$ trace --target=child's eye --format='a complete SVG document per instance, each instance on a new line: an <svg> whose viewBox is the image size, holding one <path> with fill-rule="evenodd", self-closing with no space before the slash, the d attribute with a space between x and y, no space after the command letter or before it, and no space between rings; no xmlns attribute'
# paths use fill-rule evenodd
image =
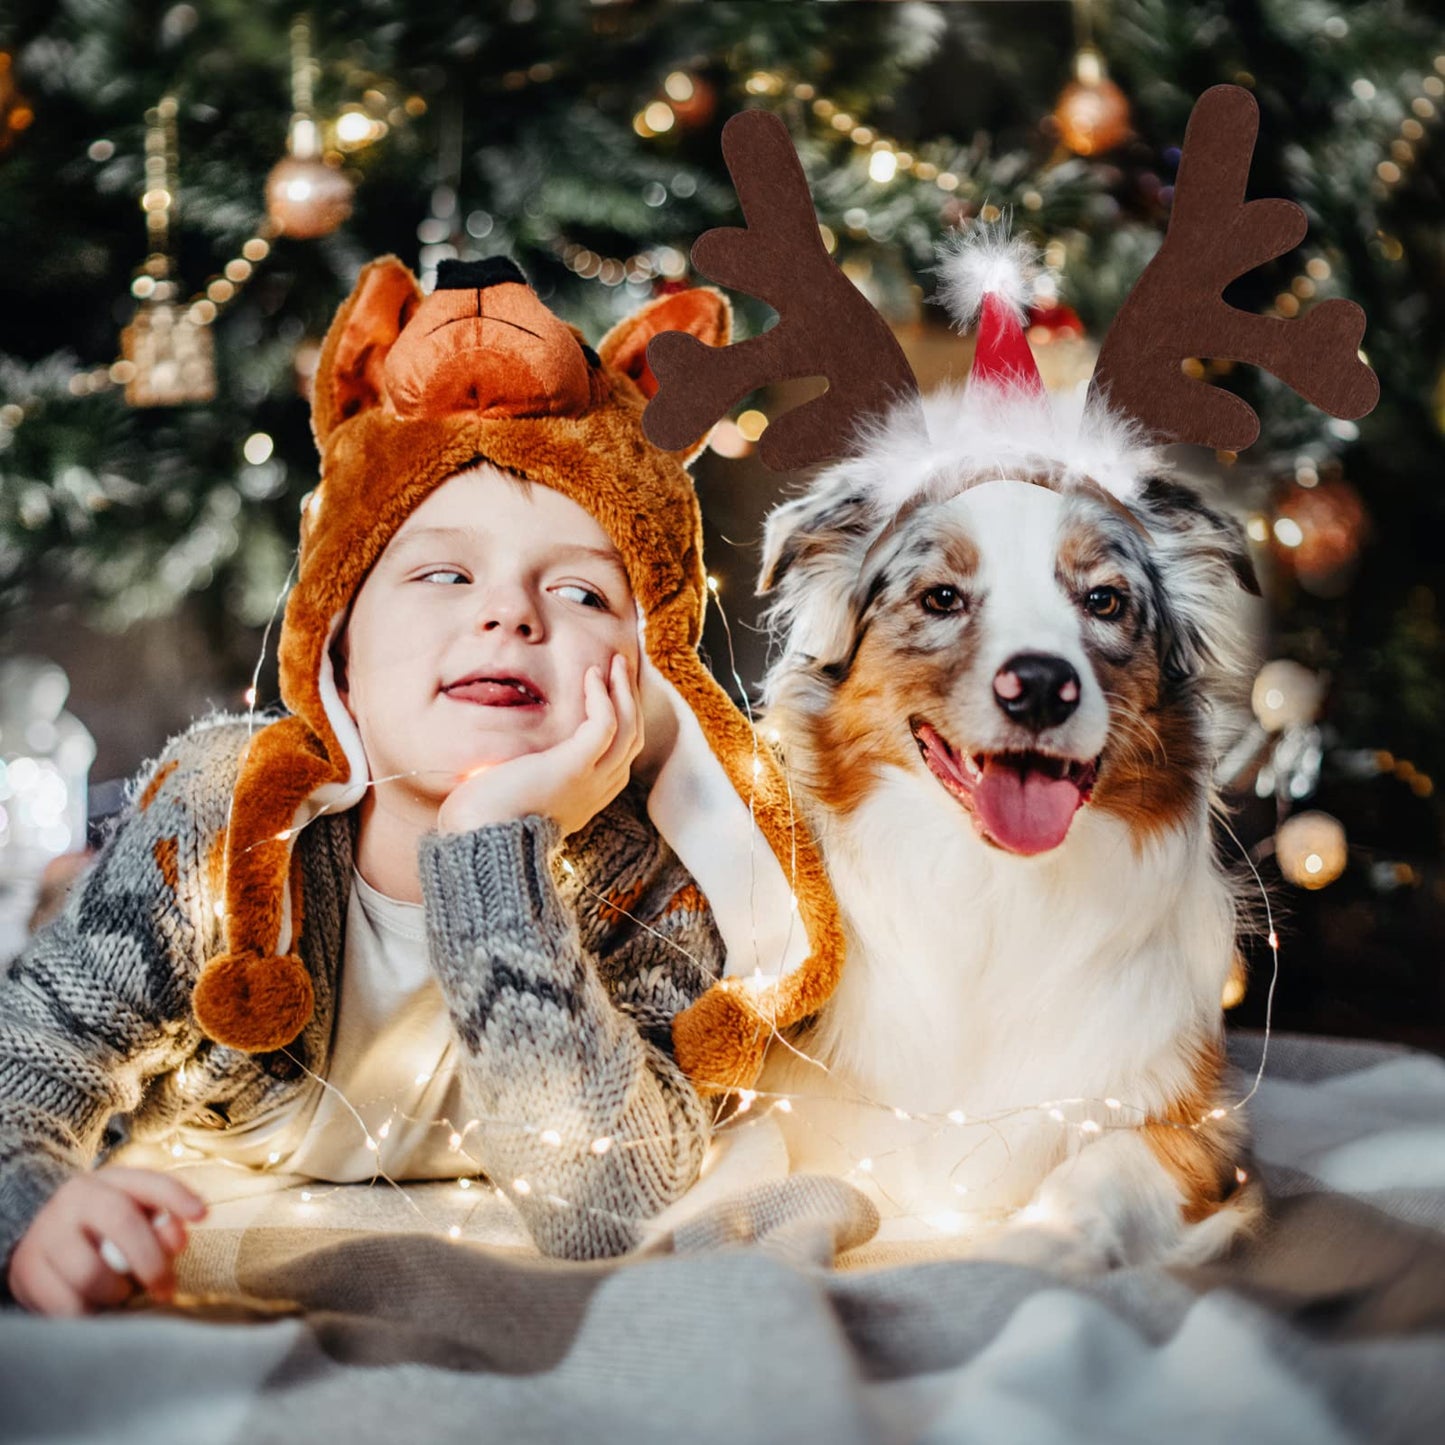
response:
<svg viewBox="0 0 1445 1445"><path fill-rule="evenodd" d="M558 595L582 605L605 611L609 610L606 598L593 589L582 584L567 583L557 586L553 590Z"/></svg>
<svg viewBox="0 0 1445 1445"><path fill-rule="evenodd" d="M433 568L417 576L416 580L441 585L465 585L469 580L465 573L453 568Z"/></svg>

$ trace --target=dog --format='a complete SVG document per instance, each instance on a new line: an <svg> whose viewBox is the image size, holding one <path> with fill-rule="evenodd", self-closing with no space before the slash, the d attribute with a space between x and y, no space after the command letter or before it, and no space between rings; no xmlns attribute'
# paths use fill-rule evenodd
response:
<svg viewBox="0 0 1445 1445"><path fill-rule="evenodd" d="M1030 392L975 385L924 399L924 423L902 411L768 519L760 587L780 649L764 683L768 719L821 848L843 913L848 957L837 992L804 1030L774 1045L759 1091L780 1100L794 1168L839 1172L869 1188L886 1213L926 1230L971 1231L983 1253L1080 1271L1147 1261L1207 1260L1259 1217L1260 1193L1248 1166L1246 1121L1223 1058L1221 995L1236 964L1242 902L1211 834L1212 769L1253 671L1241 598L1256 588L1243 531L1178 480L1128 425L1097 406L1075 428Z"/></svg>
<svg viewBox="0 0 1445 1445"><path fill-rule="evenodd" d="M1359 352L1366 318L1354 303L1331 297L1294 323L1241 311L1223 299L1228 284L1304 236L1305 214L1286 200L1245 201L1259 108L1245 89L1218 85L1199 98L1186 129L1167 234L1105 334L1080 416L1047 397L1025 333L1031 304L1048 298L1032 248L1002 225L970 224L944 238L937 298L976 340L968 386L923 396L897 336L829 258L786 125L752 110L730 118L722 142L747 224L706 232L692 256L709 278L750 291L778 311L776 326L723 350L681 334L656 338L647 355L658 384L644 428L658 446L684 447L758 385L821 374L827 391L772 418L758 449L770 468L823 467L811 487L770 517L760 580L780 648L763 687L771 727L839 898L847 955L837 989L799 1026L777 1029L767 975L754 979L755 1036L772 1040L763 1077L737 1107L763 1097L787 1128L794 1167L836 1171L868 1186L896 1223L970 1235L976 1249L1067 1268L1211 1257L1259 1217L1260 1191L1248 1165L1244 1091L1226 1073L1221 1005L1245 911L1212 837L1213 767L1253 669L1238 600L1256 588L1242 531L1171 473L1161 448L1179 442L1238 452L1258 436L1259 418L1244 400L1198 378L1187 363L1208 356L1259 366L1331 416L1358 419L1375 406L1380 385Z"/></svg>

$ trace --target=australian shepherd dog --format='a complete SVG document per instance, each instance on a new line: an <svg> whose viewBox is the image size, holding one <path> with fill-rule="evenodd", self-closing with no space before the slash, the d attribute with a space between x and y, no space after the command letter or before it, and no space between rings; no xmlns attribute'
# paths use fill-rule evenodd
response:
<svg viewBox="0 0 1445 1445"><path fill-rule="evenodd" d="M924 1228L972 1234L980 1253L1083 1269L1150 1260L1197 1261L1216 1253L1258 1213L1239 1084L1227 1075L1220 996L1236 963L1240 907L1212 833L1212 765L1249 672L1243 586L1256 591L1242 531L1184 486L1128 425L1096 406L1066 425L1039 397L971 388L926 398L923 418L902 411L768 520L762 580L779 646L766 686L768 713L809 820L816 828L845 921L848 954L839 988L821 1013L772 1055L761 1088L790 1102L783 1118L795 1167L840 1172L870 1189L886 1213Z"/></svg>

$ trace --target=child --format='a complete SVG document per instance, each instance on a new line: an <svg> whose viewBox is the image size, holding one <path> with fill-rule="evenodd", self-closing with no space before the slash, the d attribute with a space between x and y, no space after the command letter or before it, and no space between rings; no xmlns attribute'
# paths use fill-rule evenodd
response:
<svg viewBox="0 0 1445 1445"><path fill-rule="evenodd" d="M710 1134L706 1096L752 1083L769 1034L815 1012L835 983L841 946L830 893L773 762L695 656L704 595L697 505L679 456L651 448L640 432L650 336L677 327L716 345L727 339L727 304L707 290L669 295L616 326L596 353L543 307L511 262L445 263L432 296L390 257L366 267L324 344L312 407L323 479L303 511L302 548L278 650L287 717L203 723L167 748L119 830L58 919L11 966L0 988L0 1256L13 1297L41 1313L77 1313L173 1289L173 1262L204 1203L164 1173L92 1165L109 1118L128 1113L135 1138L177 1134L202 1153L337 1181L486 1174L510 1195L542 1250L573 1259L615 1254L638 1244L643 1224L695 1181Z"/></svg>

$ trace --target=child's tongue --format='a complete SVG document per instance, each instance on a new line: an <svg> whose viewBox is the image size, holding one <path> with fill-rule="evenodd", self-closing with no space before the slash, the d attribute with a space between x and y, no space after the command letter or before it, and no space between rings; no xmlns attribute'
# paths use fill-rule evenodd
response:
<svg viewBox="0 0 1445 1445"><path fill-rule="evenodd" d="M1034 855L1057 847L1067 834L1073 817L1083 800L1079 787L1069 779L1054 779L1037 770L991 756L985 759L982 777L974 785L972 797L976 815L991 839L1009 851L1023 855Z"/></svg>
<svg viewBox="0 0 1445 1445"><path fill-rule="evenodd" d="M536 705L538 700L528 691L515 682L503 679L476 679L447 689L452 697L474 703L492 706L513 707L526 707Z"/></svg>

